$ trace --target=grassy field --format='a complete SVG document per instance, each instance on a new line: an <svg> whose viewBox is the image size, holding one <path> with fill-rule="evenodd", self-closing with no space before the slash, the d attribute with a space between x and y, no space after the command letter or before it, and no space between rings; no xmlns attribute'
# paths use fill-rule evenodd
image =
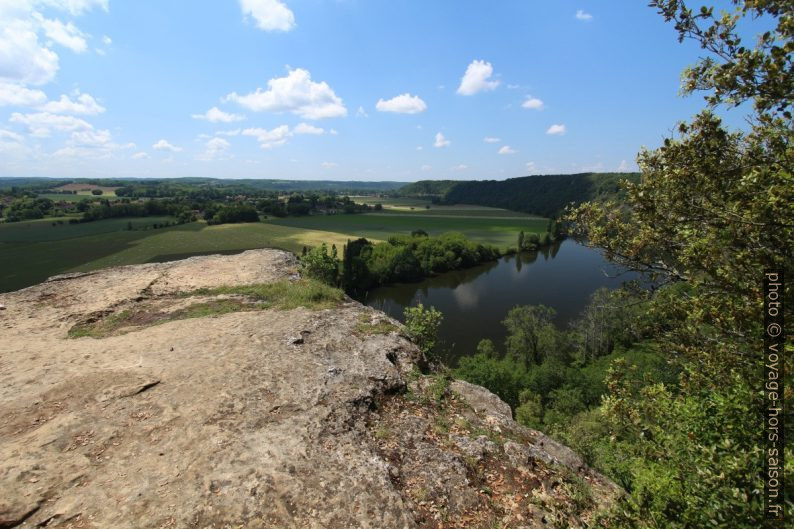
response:
<svg viewBox="0 0 794 529"><path fill-rule="evenodd" d="M263 223L208 226L202 222L151 230L142 230L143 223L163 222L165 218L151 217L140 219L129 219L138 230L126 231L127 219L114 219L81 224L52 227L50 221L35 221L0 225L0 292L14 290L38 283L53 275L68 272L93 270L105 267L179 259L193 255L216 253L233 253L248 249L272 247L298 252L305 246L313 246L325 242L342 246L348 237L340 234L318 230L307 230Z"/></svg>
<svg viewBox="0 0 794 529"><path fill-rule="evenodd" d="M407 234L416 229L422 229L433 235L449 231L459 231L475 241L506 247L515 245L518 231L543 233L546 228L546 220L520 216L470 215L465 208L458 208L455 213L390 213L320 216L274 219L258 223L209 226L202 222L151 230L153 224L174 220L164 217L113 219L77 224L51 225L58 218L14 223L0 223L0 292L14 290L38 283L53 275L68 272L93 270L113 266L180 259L188 256L215 253L233 253L249 249L272 247L298 252L305 246L316 246L323 242L341 247L348 239L365 237L377 243L396 233ZM133 231L127 230L128 223L132 223Z"/></svg>
<svg viewBox="0 0 794 529"><path fill-rule="evenodd" d="M119 187L111 187L80 183L72 183L53 188L56 191L75 191L80 194L91 195L91 191L96 190L94 189L102 190L104 195L108 195L115 196L115 191Z"/></svg>
<svg viewBox="0 0 794 529"><path fill-rule="evenodd" d="M126 230L130 223L135 230L140 230L158 224L176 221L173 217L162 216L160 217L151 217L115 219L108 219L103 221L74 224L68 224L69 217L39 219L31 221L12 223L0 223L0 243L14 243L54 241L77 238ZM52 223L60 220L64 223L52 227Z"/></svg>
<svg viewBox="0 0 794 529"><path fill-rule="evenodd" d="M102 195L95 196L88 192L81 192L77 194L42 193L36 195L39 198L47 198L55 202L78 202L84 199L101 198L107 199L111 201L120 200L114 193L106 193Z"/></svg>
<svg viewBox="0 0 794 529"><path fill-rule="evenodd" d="M268 221L273 224L306 230L317 230L322 229L355 237L365 237L369 239L384 240L394 234L408 234L415 229L422 229L432 235L450 231L458 231L463 233L469 238L478 242L496 245L504 248L515 245L518 232L523 230L527 233L534 232L541 233L546 231L547 220L530 217L485 217L457 215L392 214L373 214L293 217Z"/></svg>
<svg viewBox="0 0 794 529"><path fill-rule="evenodd" d="M373 205L379 203L383 206L383 214L398 214L428 216L458 216L469 217L474 216L486 218L512 218L516 219L529 218L539 218L523 213L485 206L469 205L434 205L431 201L417 198L379 198L363 196L355 196L350 198L359 203Z"/></svg>

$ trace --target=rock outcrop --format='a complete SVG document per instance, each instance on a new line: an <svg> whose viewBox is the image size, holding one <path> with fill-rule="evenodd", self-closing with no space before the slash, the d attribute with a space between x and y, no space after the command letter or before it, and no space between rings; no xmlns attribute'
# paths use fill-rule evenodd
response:
<svg viewBox="0 0 794 529"><path fill-rule="evenodd" d="M346 298L327 308L279 308L225 287L299 281L294 256L275 250L255 250L232 256L210 256L55 277L40 285L0 296L0 428L0 527L149 528L341 528L498 527L579 527L619 493L615 485L590 470L567 448L510 420L510 408L481 387L419 372L424 359L393 319Z"/></svg>

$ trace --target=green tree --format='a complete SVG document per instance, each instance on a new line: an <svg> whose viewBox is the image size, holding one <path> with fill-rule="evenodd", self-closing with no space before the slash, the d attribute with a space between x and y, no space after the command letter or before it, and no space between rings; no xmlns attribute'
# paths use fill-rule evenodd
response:
<svg viewBox="0 0 794 529"><path fill-rule="evenodd" d="M518 235L517 248L519 252L523 251L524 247L524 243L525 235L523 230L521 230Z"/></svg>
<svg viewBox="0 0 794 529"><path fill-rule="evenodd" d="M557 345L557 330L552 321L556 311L551 308L541 305L534 306L517 306L509 311L503 323L508 331L508 336L505 343L507 355L518 362L522 362L526 368L534 364L539 364L547 353Z"/></svg>
<svg viewBox="0 0 794 529"><path fill-rule="evenodd" d="M328 254L327 246L324 242L321 246L312 248L300 260L301 268L305 275L321 281L334 287L337 283L338 271L338 263L336 259Z"/></svg>
<svg viewBox="0 0 794 529"><path fill-rule="evenodd" d="M482 339L478 344L476 350L476 354L481 354L488 358L493 359L498 359L502 357L501 353L497 350L492 340L488 339Z"/></svg>
<svg viewBox="0 0 794 529"><path fill-rule="evenodd" d="M408 334L412 341L418 345L424 354L428 355L432 355L438 342L438 331L443 319L442 313L433 307L425 308L421 302L414 307L407 307L404 312L405 320L405 326Z"/></svg>
<svg viewBox="0 0 794 529"><path fill-rule="evenodd" d="M543 408L541 402L541 397L529 390L525 390L520 393L519 398L520 404L515 410L515 420L519 423L527 427L535 429L543 429Z"/></svg>
<svg viewBox="0 0 794 529"><path fill-rule="evenodd" d="M460 358L458 366L455 371L455 376L481 386L486 387L515 410L520 404L520 394L527 387L528 381L527 374L523 364L517 363L509 358L497 359L489 357L481 353Z"/></svg>
<svg viewBox="0 0 794 529"><path fill-rule="evenodd" d="M688 528L693 527L757 528L763 526L760 431L763 418L761 355L762 272L774 268L792 277L792 230L794 226L794 185L791 162L794 156L791 109L794 87L792 68L794 5L789 1L759 0L732 0L733 10L716 15L711 7L693 10L680 0L651 1L665 19L674 23L680 39L693 38L710 54L683 73L683 93L705 90L708 106L658 149L639 153L640 183L626 185L628 208L619 208L615 202L578 206L569 217L578 233L626 266L648 273L664 284L681 283L669 296L670 287L659 289L644 309L661 323L655 337L670 363L683 372L678 384L637 385L624 364L617 364L611 374L603 410L615 440L614 447L628 463L625 478L631 495L611 526ZM747 131L727 131L713 110L719 105L737 106L749 101L753 105ZM736 27L749 15L772 27L751 46L744 43ZM786 447L786 475L794 470L793 452ZM789 482L787 509L791 512L792 487ZM789 281L785 293L790 296L793 284ZM791 391L784 397L790 407Z"/></svg>

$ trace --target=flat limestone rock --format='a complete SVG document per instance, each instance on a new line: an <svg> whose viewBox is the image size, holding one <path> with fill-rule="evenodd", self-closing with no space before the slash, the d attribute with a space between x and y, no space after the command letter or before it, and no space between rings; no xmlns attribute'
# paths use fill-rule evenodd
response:
<svg viewBox="0 0 794 529"><path fill-rule="evenodd" d="M424 362L417 348L399 331L370 335L362 330L362 321L389 318L349 299L332 309L245 310L204 317L147 323L99 338L69 334L77 325L116 318L131 307L140 313L171 303L185 303L184 293L204 288L295 280L298 267L293 255L275 250L254 250L231 256L211 256L61 276L20 291L0 296L0 369L0 527L150 528L283 528L390 528L441 527L412 480L427 480L436 505L446 505L447 527L477 527L466 520L502 518L510 513L493 511L467 465L474 460L463 452L478 447L481 464L491 464L496 457L511 465L502 443L481 438L484 432L453 431L457 444L434 434L432 419L459 406L482 409L483 429L487 413L498 413L510 425L509 407L480 387L465 388L474 401L470 407L462 396L450 397L449 404L407 400L419 388L416 366ZM400 429L401 444L395 448L379 432L390 425ZM592 481L608 492L610 483L585 469ZM525 483L541 483L527 473ZM513 449L510 454L523 458L524 451Z"/></svg>

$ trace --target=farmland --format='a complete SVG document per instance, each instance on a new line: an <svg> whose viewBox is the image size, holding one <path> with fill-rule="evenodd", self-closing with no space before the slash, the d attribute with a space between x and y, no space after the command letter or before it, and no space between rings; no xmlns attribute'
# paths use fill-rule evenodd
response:
<svg viewBox="0 0 794 529"><path fill-rule="evenodd" d="M492 244L505 248L514 244L519 230L542 233L546 228L546 220L491 208L475 208L476 211L489 211L489 216L471 216L471 210L457 206L443 210L433 205L434 210L424 210L346 215L317 215L266 220L259 223L227 224L211 226L202 221L156 229L152 227L174 220L169 217L120 218L68 225L68 218L52 218L12 223L0 223L0 291L14 290L37 283L55 274L78 271L87 271L105 267L178 259L192 255L220 252L231 253L255 248L272 247L298 252L305 246L315 246L324 242L341 247L348 239L363 237L376 241L386 240L391 235L422 229L432 235L458 230L474 241Z"/></svg>
<svg viewBox="0 0 794 529"><path fill-rule="evenodd" d="M421 229L432 235L453 231L461 232L474 241L496 245L505 248L515 244L518 231L543 233L546 229L547 220L529 217L471 217L463 215L428 215L415 213L410 214L369 213L357 215L312 216L277 219L269 221L273 224L306 230L325 230L357 237L383 240L394 234L408 234L415 229Z"/></svg>

